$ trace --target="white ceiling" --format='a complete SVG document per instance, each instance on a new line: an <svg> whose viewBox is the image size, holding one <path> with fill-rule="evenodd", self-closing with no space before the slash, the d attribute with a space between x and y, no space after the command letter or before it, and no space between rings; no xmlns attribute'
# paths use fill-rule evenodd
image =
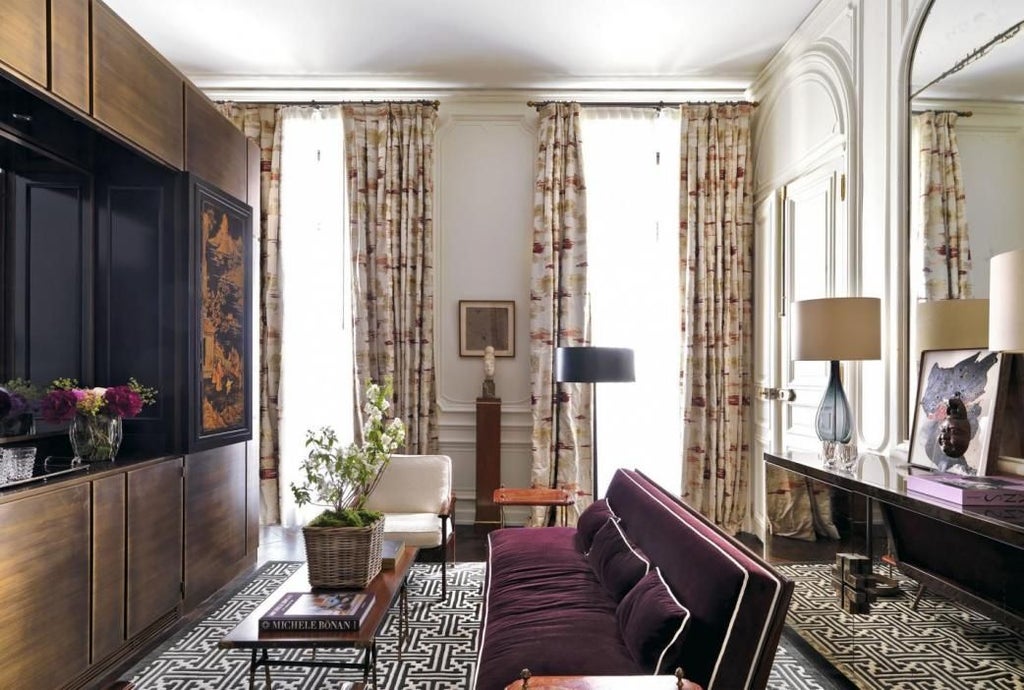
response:
<svg viewBox="0 0 1024 690"><path fill-rule="evenodd" d="M421 89L641 89L744 90L820 0L280 0L104 0L174 65L202 87L309 88L380 90Z"/></svg>
<svg viewBox="0 0 1024 690"><path fill-rule="evenodd" d="M911 92L915 92L1001 33L1024 19L1024 0L935 0L929 12L919 38L913 65ZM943 79L923 92L919 98L971 101L1024 101L1024 31L996 47L960 71Z"/></svg>

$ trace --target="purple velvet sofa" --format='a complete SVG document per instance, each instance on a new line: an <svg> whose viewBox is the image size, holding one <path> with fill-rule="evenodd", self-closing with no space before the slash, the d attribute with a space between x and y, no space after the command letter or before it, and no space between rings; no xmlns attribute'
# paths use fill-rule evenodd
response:
<svg viewBox="0 0 1024 690"><path fill-rule="evenodd" d="M527 667L533 675L607 675L672 674L677 667L706 690L765 688L794 585L746 548L637 471L618 470L605 496L582 513L575 528L503 529L490 533L484 611L474 689L502 690Z"/></svg>

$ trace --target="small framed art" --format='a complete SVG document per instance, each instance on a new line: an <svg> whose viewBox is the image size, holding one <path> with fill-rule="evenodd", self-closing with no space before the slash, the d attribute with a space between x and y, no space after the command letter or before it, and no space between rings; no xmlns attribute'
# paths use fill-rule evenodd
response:
<svg viewBox="0 0 1024 690"><path fill-rule="evenodd" d="M481 301L459 300L459 330L460 356L468 357L483 356L486 346L493 346L495 357L515 357L515 301Z"/></svg>
<svg viewBox="0 0 1024 690"><path fill-rule="evenodd" d="M955 472L970 475L985 475L997 402L1002 384L1002 353L981 349L961 350L931 350L922 352L919 379L910 439L909 460L911 464L945 472ZM939 433L948 411L948 400L958 395L962 401L970 427L968 447L961 457L951 457L945 454L939 444Z"/></svg>

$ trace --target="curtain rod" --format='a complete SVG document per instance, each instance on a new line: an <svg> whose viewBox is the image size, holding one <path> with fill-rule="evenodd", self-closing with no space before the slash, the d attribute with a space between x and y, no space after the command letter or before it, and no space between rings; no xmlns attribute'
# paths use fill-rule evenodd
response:
<svg viewBox="0 0 1024 690"><path fill-rule="evenodd" d="M672 103L660 102L578 102L581 107L623 107L654 108L659 109L684 105L750 105L755 108L759 106L759 102L730 100L732 101L688 101ZM547 100L543 101L532 101L526 101L529 107L539 108L554 103L563 103L572 101Z"/></svg>
<svg viewBox="0 0 1024 690"><path fill-rule="evenodd" d="M1001 32L979 47L975 49L958 61L951 67L911 94L911 99L915 98L930 87L955 74L974 62L988 54L994 47L1009 40L1018 34L1024 25L1024 21L1020 21Z"/></svg>
<svg viewBox="0 0 1024 690"><path fill-rule="evenodd" d="M417 104L439 108L440 101L427 99L414 99L410 100L362 100L340 101L287 101L240 101L220 100L216 103L234 103L239 104L287 106L296 105L306 105L316 108L334 105L377 105L400 104Z"/></svg>
<svg viewBox="0 0 1024 690"><path fill-rule="evenodd" d="M912 114L922 114L927 112L944 113L956 113L959 117L968 118L973 116L973 112L971 111L945 110L941 109L937 109L931 110L928 109L924 110L912 110Z"/></svg>

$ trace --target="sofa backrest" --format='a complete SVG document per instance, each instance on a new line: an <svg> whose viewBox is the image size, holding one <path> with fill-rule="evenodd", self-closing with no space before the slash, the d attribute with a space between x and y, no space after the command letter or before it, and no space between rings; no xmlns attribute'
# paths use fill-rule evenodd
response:
<svg viewBox="0 0 1024 690"><path fill-rule="evenodd" d="M699 683L707 690L735 690L765 687L791 597L793 584L752 552L639 472L619 469L615 474L606 493L607 500L629 538L659 567L665 580L680 602L690 611L691 619L681 657L675 664L665 664L669 670L681 665L689 679Z"/></svg>

